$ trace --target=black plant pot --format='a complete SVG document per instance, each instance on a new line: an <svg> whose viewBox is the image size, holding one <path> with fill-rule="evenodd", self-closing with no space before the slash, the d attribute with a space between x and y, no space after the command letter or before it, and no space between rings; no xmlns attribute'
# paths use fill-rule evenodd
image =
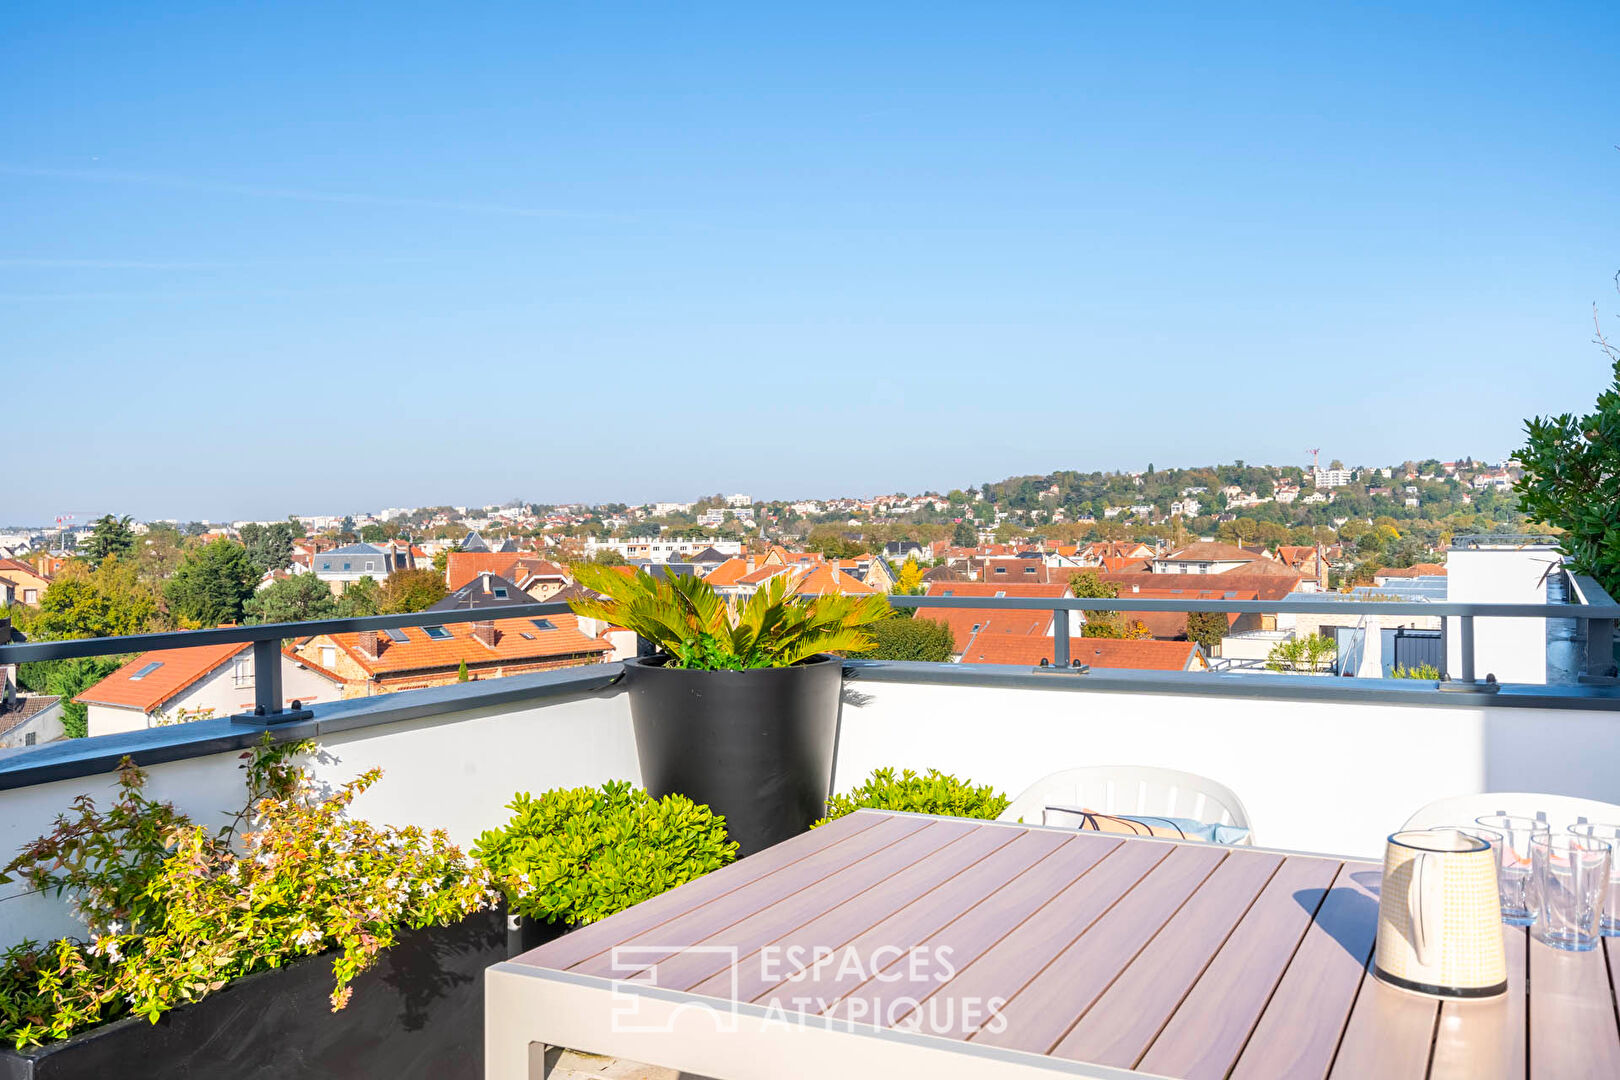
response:
<svg viewBox="0 0 1620 1080"><path fill-rule="evenodd" d="M476 913L454 925L407 932L353 983L354 993L346 1008L332 1013L329 999L334 983L330 953L243 977L200 1001L164 1014L155 1025L139 1017L127 1017L28 1052L0 1048L0 1080L324 1080L482 1080L484 969L561 933L561 926L510 927L504 910Z"/></svg>
<svg viewBox="0 0 1620 1080"><path fill-rule="evenodd" d="M662 656L624 661L640 766L646 788L653 796L681 793L723 815L729 837L739 843L739 855L747 856L800 833L825 814L835 751L843 661L822 654L794 667L731 671L688 670L666 667Z"/></svg>

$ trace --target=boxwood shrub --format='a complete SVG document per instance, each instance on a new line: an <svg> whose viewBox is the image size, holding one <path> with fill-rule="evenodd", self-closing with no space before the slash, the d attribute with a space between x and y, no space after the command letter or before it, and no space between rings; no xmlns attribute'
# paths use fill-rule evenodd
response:
<svg viewBox="0 0 1620 1080"><path fill-rule="evenodd" d="M508 804L514 815L504 827L481 834L472 853L485 864L507 894L511 912L536 920L577 925L596 921L732 862L738 845L727 840L723 817L679 794L656 799L627 782L609 782L599 789L585 787L547 791L538 797L521 792Z"/></svg>
<svg viewBox="0 0 1620 1080"><path fill-rule="evenodd" d="M902 811L994 820L1010 803L1006 795L989 786L975 786L972 782L932 769L921 775L907 768L897 777L893 768L881 768L876 770L859 786L847 794L834 796L828 803L828 815L819 825L862 808Z"/></svg>

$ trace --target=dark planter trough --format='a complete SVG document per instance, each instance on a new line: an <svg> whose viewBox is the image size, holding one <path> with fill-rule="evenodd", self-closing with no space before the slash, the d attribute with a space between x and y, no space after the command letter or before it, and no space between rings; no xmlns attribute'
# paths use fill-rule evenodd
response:
<svg viewBox="0 0 1620 1080"><path fill-rule="evenodd" d="M332 1013L329 998L334 985L331 954L309 957L280 968L248 975L196 1003L168 1012L154 1025L139 1017L126 1017L59 1042L25 1051L0 1050L0 1080L384 1080L482 1080L484 968L557 936L561 928L545 924L510 929L503 910L477 913L454 925L407 932L352 984L355 992L345 1009Z"/></svg>
<svg viewBox="0 0 1620 1080"><path fill-rule="evenodd" d="M803 832L824 814L832 775L842 677L842 660L823 654L796 666L732 672L667 668L661 656L624 661L642 779L652 796L681 793L723 815L729 837L739 843L739 856L747 856Z"/></svg>

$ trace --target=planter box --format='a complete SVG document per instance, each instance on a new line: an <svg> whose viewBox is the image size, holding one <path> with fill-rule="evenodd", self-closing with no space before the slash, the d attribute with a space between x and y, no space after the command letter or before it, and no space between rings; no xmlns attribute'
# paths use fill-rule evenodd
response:
<svg viewBox="0 0 1620 1080"><path fill-rule="evenodd" d="M199 1002L168 1012L154 1025L139 1017L126 1017L62 1041L26 1051L0 1050L0 1080L335 1080L481 1080L483 1075L484 969L559 933L546 924L509 931L504 910L478 913L454 925L407 932L352 984L355 992L345 1009L332 1013L328 999L334 985L330 954L305 958L281 968L245 976Z"/></svg>
<svg viewBox="0 0 1620 1080"><path fill-rule="evenodd" d="M825 813L836 747L843 661L824 653L792 667L729 671L666 668L663 656L624 660L625 682L630 701L638 758L646 790L656 798L678 792L724 816L728 838L739 843L738 857L746 857L803 832Z"/></svg>

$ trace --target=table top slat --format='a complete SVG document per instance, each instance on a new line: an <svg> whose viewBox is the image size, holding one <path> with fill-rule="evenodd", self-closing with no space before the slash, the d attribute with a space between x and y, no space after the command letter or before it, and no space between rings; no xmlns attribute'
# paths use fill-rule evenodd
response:
<svg viewBox="0 0 1620 1080"><path fill-rule="evenodd" d="M1385 1080L1420 1080L1426 1075L1432 1052L1439 1009L1438 999L1396 988L1377 979L1369 965L1363 976L1361 988L1354 1005L1330 1077L1340 1080L1362 1080L1371 1076Z"/></svg>
<svg viewBox="0 0 1620 1080"><path fill-rule="evenodd" d="M563 970L622 941L671 920L764 877L873 828L887 819L881 814L852 813L664 893L654 896L596 923L581 926L544 945L517 957L513 962Z"/></svg>
<svg viewBox="0 0 1620 1080"><path fill-rule="evenodd" d="M968 822L936 822L838 873L758 910L713 935L689 941L676 940L672 944L698 947L657 962L657 986L686 991L715 975L743 966L741 961L769 943L811 923L844 914L843 909L919 863L976 834L985 833ZM848 932L848 937L893 911L891 904L874 917L857 906L853 918L857 923ZM706 946L722 946L736 951L732 957L702 950Z"/></svg>
<svg viewBox="0 0 1620 1080"><path fill-rule="evenodd" d="M1029 833L1018 830L974 829L955 841L921 859L846 902L822 912L808 922L768 942L766 946L741 958L734 972L724 970L689 988L695 993L752 1001L771 987L787 981L786 975L802 972L802 977L793 979L793 996L800 996L801 985L822 949L831 963L838 949L887 920L926 894L952 882ZM902 948L892 940L881 943L889 948Z"/></svg>
<svg viewBox="0 0 1620 1080"><path fill-rule="evenodd" d="M1620 1036L1605 956L1607 942L1590 952L1572 952L1554 949L1535 939L1533 932L1528 945L1529 1015L1529 1073L1532 1078L1573 1077L1620 1077Z"/></svg>
<svg viewBox="0 0 1620 1080"><path fill-rule="evenodd" d="M930 938L958 919L973 920L974 912L993 902L1007 919L1021 919L1025 910L1033 910L1121 844L1117 837L1067 835L1048 830L1021 830L1015 840L959 875L948 888L934 889L844 945L833 962L814 969L789 987L779 983L751 999L761 1003L784 991L821 1002L817 1012L826 1012L833 1004L868 981L877 948L926 949Z"/></svg>
<svg viewBox="0 0 1620 1080"><path fill-rule="evenodd" d="M1430 1080L1525 1080L1527 1060L1526 1031L1528 1007L1526 976L1528 936L1525 927L1502 926L1508 973L1508 992L1486 1001L1444 1001L1429 1074Z"/></svg>
<svg viewBox="0 0 1620 1080"><path fill-rule="evenodd" d="M1278 893L1271 883L1286 869L1281 885L1290 894L1314 880L1329 881L1336 865L1318 860L1233 853L1110 988L1107 993L1052 1050L1053 1056L1125 1068L1133 1067L1150 1048L1235 931L1251 916L1266 918L1266 908L1255 909L1262 897Z"/></svg>
<svg viewBox="0 0 1620 1080"><path fill-rule="evenodd" d="M1380 867L1354 861L1341 866L1301 936L1297 933L1299 902L1265 917L1278 920L1268 926L1257 910L1252 931L1242 926L1194 992L1205 995L1200 1007L1216 1014L1228 1009L1247 1017L1260 1016L1246 1042L1230 1048L1238 1057L1232 1080L1269 1080L1274 1077L1321 1078L1328 1074L1362 981L1376 938ZM1224 1075L1230 1058L1215 1054L1212 1046L1204 1068L1182 1070L1198 1077ZM1142 1065L1170 1065L1172 1058L1148 1054ZM1214 969L1226 965L1229 951L1233 969L1216 978ZM1185 1063L1187 1052L1184 1043L1176 1060ZM1192 1017L1189 1005L1181 1011ZM1280 970L1280 980L1269 974Z"/></svg>
<svg viewBox="0 0 1620 1080"><path fill-rule="evenodd" d="M1047 867L1047 859L923 942L924 950L949 948L956 975L942 985L934 972L902 972L901 979L886 981L895 973L886 969L835 1004L828 1015L892 1026L916 1011L915 1004L948 992L953 1002L971 996L985 1003L997 995L1006 999L1017 986L1007 986L1003 967L1015 965L1029 977L1176 849L1173 845L1139 843L1121 839L1102 859L1095 859L1095 848L1075 852L1063 863ZM919 1015L917 1023L939 1016L941 1030L925 1025L932 1033L949 1034L961 1026L961 1012L942 1003ZM1053 856L1068 855L1067 846Z"/></svg>
<svg viewBox="0 0 1620 1080"><path fill-rule="evenodd" d="M1010 998L1001 1011L1006 1022L1000 1031L988 1026L971 1036L976 1043L1046 1054L1135 958L1224 863L1240 857L1217 845L1178 845L1155 868L1064 948L1058 938L1035 950L1034 965L1025 965L1018 954L999 958L995 952L981 960L985 983L985 992Z"/></svg>

